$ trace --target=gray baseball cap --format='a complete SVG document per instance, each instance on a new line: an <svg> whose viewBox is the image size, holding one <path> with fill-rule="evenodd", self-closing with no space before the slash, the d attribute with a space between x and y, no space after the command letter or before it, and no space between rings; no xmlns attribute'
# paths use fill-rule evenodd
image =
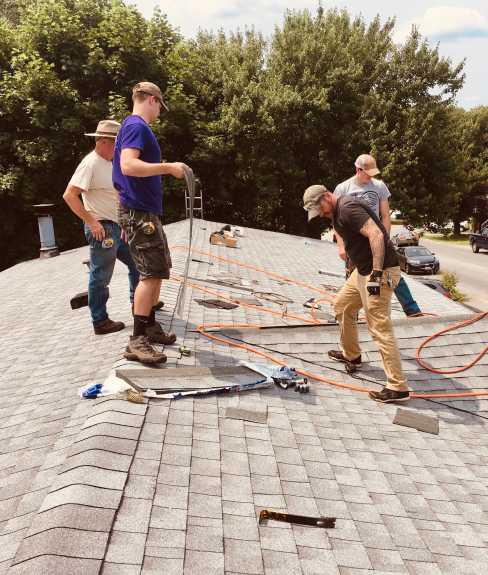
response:
<svg viewBox="0 0 488 575"><path fill-rule="evenodd" d="M320 200L324 194L328 191L326 187L322 185L312 185L307 188L304 193L303 198L304 208L308 213L308 221L320 215L320 210L319 208Z"/></svg>

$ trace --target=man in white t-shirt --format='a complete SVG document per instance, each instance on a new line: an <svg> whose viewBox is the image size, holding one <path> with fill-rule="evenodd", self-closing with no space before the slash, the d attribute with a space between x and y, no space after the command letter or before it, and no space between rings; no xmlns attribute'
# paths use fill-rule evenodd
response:
<svg viewBox="0 0 488 575"><path fill-rule="evenodd" d="M131 303L140 277L130 254L128 245L121 236L121 229L118 223L118 208L119 204L118 193L114 188L112 182L112 161L116 137L120 127L120 123L110 120L99 121L96 132L84 135L95 138L95 148L81 161L66 188L63 197L71 209L84 223L85 236L90 246L90 270L88 292L88 301L95 334L100 335L121 331L125 326L123 322L111 320L108 316L106 304L109 296L108 286L112 277L116 259L118 259L127 266L128 270Z"/></svg>
<svg viewBox="0 0 488 575"><path fill-rule="evenodd" d="M380 173L374 157L367 154L362 154L356 159L355 164L356 174L349 179L337 185L334 191L334 196L339 197L346 195L364 201L380 219L389 235L391 230L391 223L389 203L390 191L384 182L374 177ZM405 314L410 317L421 315L421 311L417 303L414 299L405 280L401 278L399 283L395 290L395 294L401 305ZM339 254L341 258L346 260L344 245L341 238L336 234L338 240Z"/></svg>

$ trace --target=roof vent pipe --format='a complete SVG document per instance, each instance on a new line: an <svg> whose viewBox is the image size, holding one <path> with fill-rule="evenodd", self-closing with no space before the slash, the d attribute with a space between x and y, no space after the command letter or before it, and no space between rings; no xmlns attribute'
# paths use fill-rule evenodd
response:
<svg viewBox="0 0 488 575"><path fill-rule="evenodd" d="M59 255L59 250L56 244L54 232L53 218L50 213L54 207L54 204L39 204L33 206L35 209L35 213L38 217L39 232L41 245L40 250L40 258L49 258Z"/></svg>

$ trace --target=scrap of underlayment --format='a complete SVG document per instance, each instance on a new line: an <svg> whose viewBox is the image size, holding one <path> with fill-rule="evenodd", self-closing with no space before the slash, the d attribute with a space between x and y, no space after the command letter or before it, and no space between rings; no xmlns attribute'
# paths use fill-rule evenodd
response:
<svg viewBox="0 0 488 575"><path fill-rule="evenodd" d="M252 402L248 400L240 401L234 406L227 407L225 413L225 418L238 419L259 423L267 423L267 405L262 403Z"/></svg>
<svg viewBox="0 0 488 575"><path fill-rule="evenodd" d="M433 434L439 434L439 421L437 417L424 414L419 414L418 412L408 409L404 409L398 408L392 423L400 425L417 429L417 430Z"/></svg>

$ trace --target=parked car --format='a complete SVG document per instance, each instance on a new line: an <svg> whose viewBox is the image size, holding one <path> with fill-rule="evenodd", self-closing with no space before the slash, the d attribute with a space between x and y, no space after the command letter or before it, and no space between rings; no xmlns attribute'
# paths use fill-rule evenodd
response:
<svg viewBox="0 0 488 575"><path fill-rule="evenodd" d="M396 234L391 238L394 245L398 247L403 246L417 246L419 242L419 234L412 228L404 227Z"/></svg>
<svg viewBox="0 0 488 575"><path fill-rule="evenodd" d="M488 249L488 220L481 225L481 229L479 234L470 234L469 239L470 244L473 252L478 253L480 249Z"/></svg>
<svg viewBox="0 0 488 575"><path fill-rule="evenodd" d="M408 274L416 272L435 274L439 271L440 265L439 261L432 252L423 246L407 246L397 248L397 252L400 268Z"/></svg>

